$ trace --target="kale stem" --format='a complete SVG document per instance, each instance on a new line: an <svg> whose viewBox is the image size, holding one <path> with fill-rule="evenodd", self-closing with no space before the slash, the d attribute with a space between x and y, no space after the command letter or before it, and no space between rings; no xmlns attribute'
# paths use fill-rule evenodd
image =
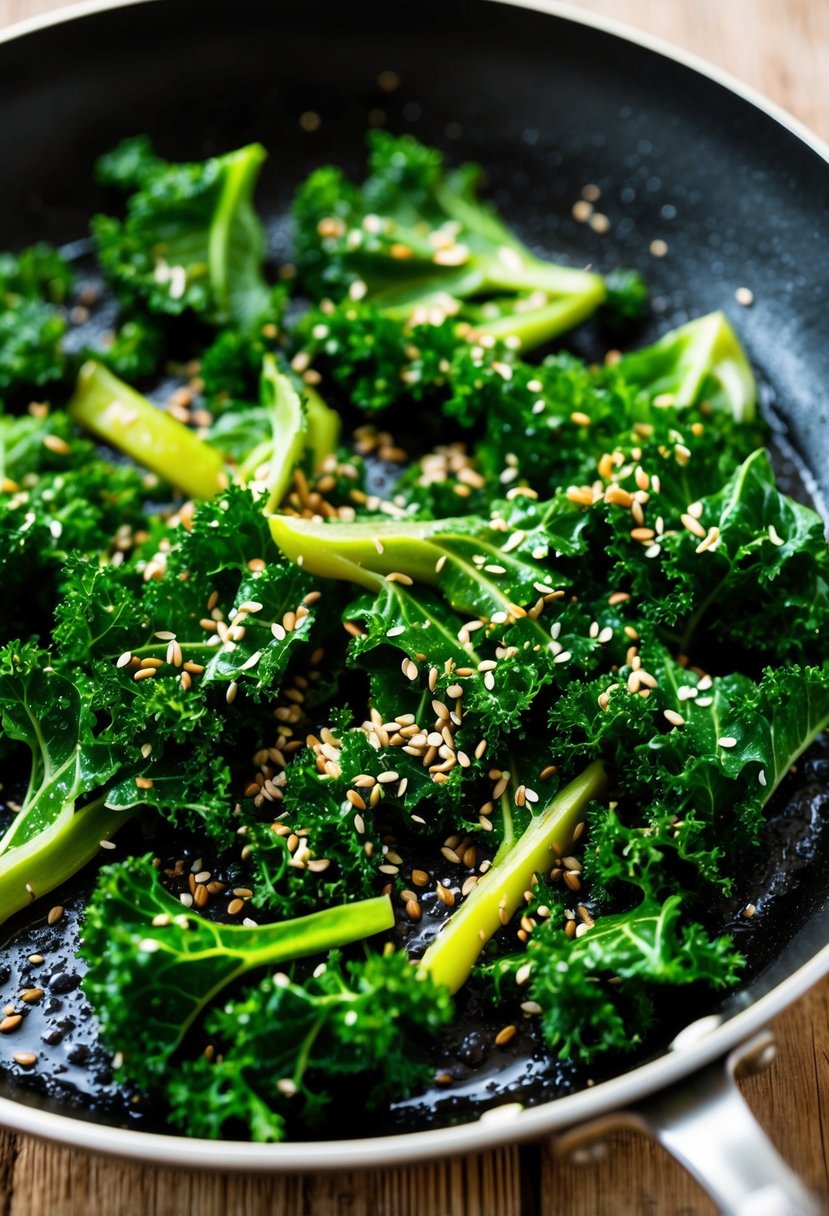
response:
<svg viewBox="0 0 829 1216"><path fill-rule="evenodd" d="M583 773L555 796L502 857L503 846L498 852L491 868L478 882L426 951L419 965L437 981L455 992L465 983L485 944L509 920L522 903L524 892L532 884L533 876L548 873L553 858L566 850L589 802L603 793L608 783L602 761L594 761Z"/></svg>
<svg viewBox="0 0 829 1216"><path fill-rule="evenodd" d="M9 848L0 859L0 924L41 896L56 888L99 854L102 840L108 840L135 812L106 807L103 796L75 812L71 802L55 821L22 844Z"/></svg>

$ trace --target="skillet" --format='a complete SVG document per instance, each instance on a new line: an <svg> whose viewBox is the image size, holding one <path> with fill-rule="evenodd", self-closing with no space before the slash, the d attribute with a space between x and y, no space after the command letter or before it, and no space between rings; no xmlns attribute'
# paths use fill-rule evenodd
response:
<svg viewBox="0 0 829 1216"><path fill-rule="evenodd" d="M779 445L808 455L814 493L829 496L829 432L821 391L829 373L829 326L825 296L829 273L829 173L824 150L710 76L549 5L546 13L478 0L423 0L416 6L366 0L347 6L315 0L283 20L278 6L247 0L167 0L163 7L147 3L87 6L76 15L0 41L0 161L6 168L0 215L4 248L44 238L64 243L82 234L98 200L88 182L93 158L124 135L146 130L169 158L196 158L259 138L272 150L258 198L266 214L281 215L297 180L326 159L359 170L366 125L380 120L487 166L493 198L528 241L582 264L638 266L650 284L656 306L640 340L693 316L722 306L730 313L765 384L769 405L787 420ZM750 1123L725 1075L741 1060L762 1061L768 1040L755 1037L766 1021L829 969L829 898L817 872L802 887L780 955L717 1012L683 1034L673 1050L597 1087L524 1111L505 1105L473 1125L375 1139L275 1146L202 1142L90 1124L47 1108L18 1088L0 1100L0 1119L11 1127L73 1144L167 1164L260 1170L339 1168L423 1159L595 1124L624 1107L652 1126L697 1173L704 1170L687 1134L704 1108L710 1120L703 1180L726 1211L738 1212L761 1188L780 1199L776 1211L812 1211L809 1199ZM573 221L570 208L588 181L599 185L612 228L602 236ZM652 260L646 251L654 237L667 241L668 257ZM741 310L733 294L740 285L750 287L756 303ZM270 237L277 256L286 249L285 227L276 223ZM318 130L304 130L297 118L310 112L321 116ZM394 73L400 84L390 92L377 84L380 72Z"/></svg>

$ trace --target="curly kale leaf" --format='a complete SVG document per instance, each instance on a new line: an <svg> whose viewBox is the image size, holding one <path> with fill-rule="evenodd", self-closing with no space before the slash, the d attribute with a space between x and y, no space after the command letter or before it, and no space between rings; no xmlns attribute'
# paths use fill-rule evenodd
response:
<svg viewBox="0 0 829 1216"><path fill-rule="evenodd" d="M712 938L700 925L686 921L682 896L676 895L660 903L646 898L639 907L628 913L601 916L585 934L572 941L550 920L534 932L526 954L506 956L480 969L490 978L501 996L519 969L529 966L529 982L519 991L539 1006L542 1031L548 1046L564 1059L578 1059L588 1063L608 1053L627 1053L642 1043L655 1018L655 1001L663 990L700 984L717 990L736 984L743 962L728 936Z"/></svg>
<svg viewBox="0 0 829 1216"><path fill-rule="evenodd" d="M13 392L22 387L42 387L64 378L67 371L67 361L61 346L67 327L64 305L73 285L73 271L57 250L45 244L37 244L16 255L7 253L0 255L0 388Z"/></svg>
<svg viewBox="0 0 829 1216"><path fill-rule="evenodd" d="M315 171L299 189L294 203L295 243L301 276L314 298L366 298L386 315L418 324L438 312L467 322L477 333L510 339L525 349L537 346L585 319L603 302L607 291L601 276L552 264L533 254L477 195L481 172L475 165L446 170L440 153L407 136L397 138L382 130L369 135L369 176L360 187L350 184L339 170L328 166Z"/></svg>
<svg viewBox="0 0 829 1216"><path fill-rule="evenodd" d="M429 1046L454 1015L450 993L411 967L403 953L369 954L364 960L344 961L336 951L304 981L280 972L266 979L245 998L211 1014L205 1028L220 1054L184 1062L167 1084L174 1120L192 1133L213 1139L239 1133L269 1141L282 1140L291 1127L317 1122L341 1084L359 1076L362 1105L372 1110L392 1099L406 1097L428 1081L432 1072L428 1059Z"/></svg>
<svg viewBox="0 0 829 1216"><path fill-rule="evenodd" d="M385 897L328 908L310 915L261 926L222 925L183 910L181 903L164 889L149 856L103 868L85 916L81 954L88 964L84 988L95 1006L107 1044L124 1055L123 1072L140 1086L152 1087L165 1079L169 1062L197 1018L219 993L248 972L315 955L387 930L393 923L393 910ZM122 999L125 992L132 994L129 1002Z"/></svg>
<svg viewBox="0 0 829 1216"><path fill-rule="evenodd" d="M127 216L122 220L100 214L93 219L92 229L101 268L126 301L141 302L153 313L176 315L190 309L210 323L220 325L233 321L240 329L249 330L270 307L270 291L262 275L265 236L253 207L252 194L266 152L258 143L196 164L170 164L152 155L146 142L131 141L102 162L99 171L103 180L136 189L127 199Z"/></svg>

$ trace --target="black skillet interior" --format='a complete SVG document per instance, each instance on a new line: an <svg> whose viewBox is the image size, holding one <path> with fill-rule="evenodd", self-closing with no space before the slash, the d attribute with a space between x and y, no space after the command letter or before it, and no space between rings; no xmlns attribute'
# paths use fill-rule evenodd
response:
<svg viewBox="0 0 829 1216"><path fill-rule="evenodd" d="M691 316L722 307L734 320L773 400L783 408L794 447L807 456L819 490L829 497L829 442L823 389L829 379L829 319L825 308L829 272L829 172L822 157L769 117L716 83L641 47L571 21L480 0L421 0L417 5L368 0L346 5L328 0L307 0L301 18L263 0L168 0L116 8L0 45L0 162L5 170L0 196L0 247L14 247L41 237L61 242L81 237L98 200L89 179L93 159L124 135L148 132L164 155L192 159L258 138L271 150L258 197L264 212L282 216L295 185L314 165L331 160L359 170L366 127L377 122L443 146L450 157L480 160L489 172L491 195L528 242L573 264L637 266L650 285L654 307L643 340ZM808 880L790 926L796 938L779 967L763 975L733 1007L747 1002L827 941L826 889ZM571 208L587 182L598 184L611 230L600 236L572 219ZM286 225L277 221L270 231L275 254L287 250ZM733 293L742 285L754 292L754 306L740 309ZM667 242L668 256L656 260L647 250L654 237ZM306 131L298 119L309 111L319 116L319 127Z"/></svg>

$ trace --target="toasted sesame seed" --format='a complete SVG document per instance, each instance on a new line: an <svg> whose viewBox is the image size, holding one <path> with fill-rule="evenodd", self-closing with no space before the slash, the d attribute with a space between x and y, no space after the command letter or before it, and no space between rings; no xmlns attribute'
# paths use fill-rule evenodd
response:
<svg viewBox="0 0 829 1216"><path fill-rule="evenodd" d="M668 709L664 711L664 716L669 723L676 727L681 727L685 725L685 720L683 716L674 710Z"/></svg>
<svg viewBox="0 0 829 1216"><path fill-rule="evenodd" d="M20 998L25 1004L33 1004L38 1002L44 995L44 989L39 987L34 987L23 991L22 990Z"/></svg>
<svg viewBox="0 0 829 1216"><path fill-rule="evenodd" d="M18 1014L13 1014L4 1017L0 1022L0 1033L10 1033L17 1029L22 1020L22 1015Z"/></svg>
<svg viewBox="0 0 829 1216"><path fill-rule="evenodd" d="M134 681L139 682L148 678L154 677L156 673L155 667L142 667L134 672Z"/></svg>
<svg viewBox="0 0 829 1216"><path fill-rule="evenodd" d="M681 514L681 521L686 529L699 538L706 538L706 530L693 515L687 513Z"/></svg>
<svg viewBox="0 0 829 1216"><path fill-rule="evenodd" d="M227 904L227 914L233 916L237 915L243 911L245 906L245 900L238 897L236 897Z"/></svg>
<svg viewBox="0 0 829 1216"><path fill-rule="evenodd" d="M745 919L751 919L755 916L756 912L756 907L753 903L749 903L744 907L742 914Z"/></svg>
<svg viewBox="0 0 829 1216"><path fill-rule="evenodd" d="M444 886L440 882L436 882L436 893L439 900L446 906L451 907L455 905L455 898L453 892Z"/></svg>
<svg viewBox="0 0 829 1216"><path fill-rule="evenodd" d="M12 1057L15 1062L22 1067L28 1068L33 1066L37 1061L37 1055L32 1052L15 1052Z"/></svg>
<svg viewBox="0 0 829 1216"><path fill-rule="evenodd" d="M53 926L57 924L62 918L64 914L64 910L63 906L55 905L50 910L47 916L47 921L48 925Z"/></svg>
<svg viewBox="0 0 829 1216"><path fill-rule="evenodd" d="M514 1038L517 1033L517 1028L513 1023L502 1028L495 1037L495 1045L501 1047L505 1046Z"/></svg>
<svg viewBox="0 0 829 1216"><path fill-rule="evenodd" d="M352 805L362 811L366 811L366 804L364 800L356 790L350 789L346 791L346 798Z"/></svg>
<svg viewBox="0 0 829 1216"><path fill-rule="evenodd" d="M231 681L227 688L225 696L227 704L232 704L236 697L238 689L237 681Z"/></svg>

